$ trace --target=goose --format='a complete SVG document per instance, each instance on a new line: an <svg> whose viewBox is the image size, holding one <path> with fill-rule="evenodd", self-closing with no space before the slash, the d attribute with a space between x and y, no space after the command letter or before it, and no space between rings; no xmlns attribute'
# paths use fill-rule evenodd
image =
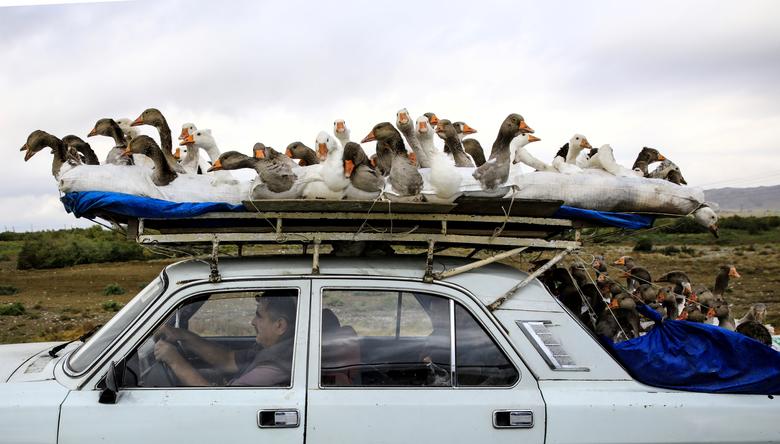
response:
<svg viewBox="0 0 780 444"><path fill-rule="evenodd" d="M375 125L367 136L360 143L376 141L377 167L383 175L388 175L389 194L388 199L395 200L418 201L422 198L420 194L423 186L423 180L421 174L409 158L401 134L388 122L382 122Z"/></svg>
<svg viewBox="0 0 780 444"><path fill-rule="evenodd" d="M580 134L574 134L570 139L568 144L561 147L553 161L552 166L561 173L566 174L576 174L582 172L582 168L576 165L576 160L580 152L587 148L592 148L586 137Z"/></svg>
<svg viewBox="0 0 780 444"><path fill-rule="evenodd" d="M729 305L726 301L721 299L716 302L715 307L710 307L707 314L707 318L716 318L718 322L718 326L732 331L736 330L736 324L730 310Z"/></svg>
<svg viewBox="0 0 780 444"><path fill-rule="evenodd" d="M206 175L199 175L179 174L170 167L163 151L151 137L143 135L132 140L126 150L126 155L135 154L143 154L152 159L155 165L154 169L150 170L132 166L132 170L145 170L150 180L149 186L144 188L144 192L136 194L177 202L224 202L234 204L240 204L249 197L251 183L247 181L215 184ZM129 184L121 184L125 187ZM126 180L130 180L128 175Z"/></svg>
<svg viewBox="0 0 780 444"><path fill-rule="evenodd" d="M663 179L678 185L687 185L687 183L683 177L679 168L676 164L667 158L664 158L656 169L651 172L648 177Z"/></svg>
<svg viewBox="0 0 780 444"><path fill-rule="evenodd" d="M73 147L79 154L80 162L89 165L98 165L100 164L99 160L89 144L77 136L73 135L67 135L61 139L67 148Z"/></svg>
<svg viewBox="0 0 780 444"><path fill-rule="evenodd" d="M345 191L345 196L347 199L360 200L372 200L376 199L384 188L385 184L383 177L376 172L370 165L369 159L360 145L354 142L346 142L343 153L344 171L350 182Z"/></svg>
<svg viewBox="0 0 780 444"><path fill-rule="evenodd" d="M24 161L26 162L41 150L47 147L51 148L53 155L51 171L55 179L59 180L60 176L64 171L80 164L78 156L74 159L67 155L67 149L64 143L58 138L42 130L35 130L29 135L25 144L21 147L20 151L25 151Z"/></svg>
<svg viewBox="0 0 780 444"><path fill-rule="evenodd" d="M245 168L254 169L258 174L252 185L250 194L251 200L268 199L294 199L300 196L302 184L297 182L297 177L293 172L288 163L281 158L285 157L271 148L259 143L252 149L263 157L253 157L234 151L229 151L221 154L213 163L207 172L216 172L226 170L233 170Z"/></svg>
<svg viewBox="0 0 780 444"><path fill-rule="evenodd" d="M334 135L344 148L349 141L350 143L350 131L347 127L344 119L338 119L334 121Z"/></svg>
<svg viewBox="0 0 780 444"><path fill-rule="evenodd" d="M757 322L763 325L766 323L766 316L767 308L764 303L756 303L751 305L747 313L741 318L737 322L738 325L748 321L752 321Z"/></svg>
<svg viewBox="0 0 780 444"><path fill-rule="evenodd" d="M684 307L678 318L680 320L685 320L690 322L703 323L707 320L706 316L701 310L700 306L697 304L689 304Z"/></svg>
<svg viewBox="0 0 780 444"><path fill-rule="evenodd" d="M734 278L738 279L742 277L741 276L733 265L721 265L719 268L719 272L716 277L714 286L712 292L716 297L724 295L727 291L730 278Z"/></svg>
<svg viewBox="0 0 780 444"><path fill-rule="evenodd" d="M696 299L692 291L691 280L685 272L676 270L666 273L659 278L654 282L667 282L674 285L672 292L675 296L680 307L684 307L686 304L686 300L690 300L694 303Z"/></svg>
<svg viewBox="0 0 780 444"><path fill-rule="evenodd" d="M133 121L128 118L118 118L116 121L123 133L126 142L128 142L140 134L138 130L131 126ZM134 164L146 167L151 169L154 165L152 161L148 157L141 155L134 155L132 157Z"/></svg>
<svg viewBox="0 0 780 444"><path fill-rule="evenodd" d="M518 135L522 133L534 133L533 129L527 126L523 117L518 114L514 113L507 116L502 123L495 141L494 141L489 160L474 171L473 177L481 183L483 189L488 190L494 190L507 181L510 168L510 145L512 140Z"/></svg>
<svg viewBox="0 0 780 444"><path fill-rule="evenodd" d="M114 140L115 145L109 152L103 164L128 165L134 165L133 158L123 155L127 143L124 135L118 124L112 118L104 118L98 120L93 128L88 135L88 137L99 135L110 137Z"/></svg>
<svg viewBox="0 0 780 444"><path fill-rule="evenodd" d="M588 168L600 168L615 176L624 177L635 177L643 175L641 171L637 171L630 169L618 164L615 159L612 147L608 144L604 144L598 148L598 151L589 158L588 164Z"/></svg>
<svg viewBox="0 0 780 444"><path fill-rule="evenodd" d="M435 113L431 112L425 112L423 116L427 119L431 126L434 127L437 125L439 120Z"/></svg>
<svg viewBox="0 0 780 444"><path fill-rule="evenodd" d="M532 134L524 133L526 134L520 134L514 138L510 144L510 155L513 160L513 164L522 163L529 166L537 171L557 171L550 165L545 163L532 155L524 148L527 144L541 140L541 139Z"/></svg>
<svg viewBox="0 0 780 444"><path fill-rule="evenodd" d="M194 123L188 122L189 123L184 123L182 126L180 136L179 134L178 140L182 141L183 140L188 136L195 133L197 131L197 127Z"/></svg>
<svg viewBox="0 0 780 444"><path fill-rule="evenodd" d="M436 149L433 143L433 130L426 116L421 116L416 121L416 126L417 138L420 142L422 150L426 153L431 165L429 181L434 193L425 193L426 200L433 202L446 203L450 203L462 195L460 191L460 186L462 182L462 176L456 167L453 159L440 150Z"/></svg>
<svg viewBox="0 0 780 444"><path fill-rule="evenodd" d="M158 131L161 143L162 151L166 161L171 168L178 173L187 173L184 169L176 160L173 155L172 138L171 131L166 120L160 111L154 108L148 108L137 118L132 122L130 126L149 125L154 126Z"/></svg>
<svg viewBox="0 0 780 444"><path fill-rule="evenodd" d="M624 267L627 286L629 291L633 291L640 285L644 283L649 283L653 282L650 273L643 267L636 266L632 257L628 256L622 256L613 263L613 265L619 265Z"/></svg>
<svg viewBox="0 0 780 444"><path fill-rule="evenodd" d="M665 160L665 157L657 150L653 148L647 147L643 147L639 153L632 167L633 170L641 171L644 177L648 177L649 174L648 169L649 164Z"/></svg>
<svg viewBox="0 0 780 444"><path fill-rule="evenodd" d="M458 133L458 136L462 143L465 151L472 159L476 167L478 167L485 163L486 159L485 158L484 151L478 140L471 138L466 139L465 136L476 133L478 131L461 121L452 123Z"/></svg>
<svg viewBox="0 0 780 444"><path fill-rule="evenodd" d="M436 134L445 141L444 152L453 158L454 162L457 167L475 167L474 161L465 151L455 128L453 124L448 119L439 119L436 128Z"/></svg>
<svg viewBox="0 0 780 444"><path fill-rule="evenodd" d="M218 159L221 153L213 136L210 129L200 129L187 136L180 143L180 145L187 145L189 154L191 150L190 147L193 147L192 151L197 153L199 148L207 153L212 164ZM213 181L216 183L233 183L235 180L230 171L218 170L213 174ZM200 169L205 169L202 165Z"/></svg>
<svg viewBox="0 0 780 444"><path fill-rule="evenodd" d="M702 206L693 212L694 221L701 225L705 227L718 239L719 235L718 216L712 208L705 204L701 205Z"/></svg>
<svg viewBox="0 0 780 444"><path fill-rule="evenodd" d="M174 153L174 157L182 166L188 174L201 174L204 170L201 165L199 150L198 146L191 144L185 144L187 147L187 152L183 159L181 159L181 148L182 142L189 136L197 131L197 128L195 124L189 122L182 125L181 132L178 138L180 142Z"/></svg>
<svg viewBox="0 0 780 444"><path fill-rule="evenodd" d="M319 164L320 162L315 151L299 141L297 141L289 144L286 149L286 156L292 159L299 159L299 165L303 166Z"/></svg>
<svg viewBox="0 0 780 444"><path fill-rule="evenodd" d="M342 149L337 140L326 132L322 131L318 135L315 141L318 151L320 163L303 167L296 171L300 181L304 182L301 194L305 199L318 199L339 200L343 198L345 190L350 180L344 177L344 167L342 157Z"/></svg>
<svg viewBox="0 0 780 444"><path fill-rule="evenodd" d="M410 115L406 108L403 108L397 112L396 125L415 155L415 158L419 166L423 168L427 168L431 167L431 162L427 155L427 153L422 149L420 141L418 139L414 124L412 123Z"/></svg>

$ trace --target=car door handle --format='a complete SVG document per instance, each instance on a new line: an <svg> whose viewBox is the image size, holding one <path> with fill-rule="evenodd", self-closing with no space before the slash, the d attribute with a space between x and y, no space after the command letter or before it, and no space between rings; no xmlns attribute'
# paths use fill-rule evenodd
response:
<svg viewBox="0 0 780 444"><path fill-rule="evenodd" d="M533 412L529 410L498 410L493 412L493 426L496 428L532 428L534 424Z"/></svg>
<svg viewBox="0 0 780 444"><path fill-rule="evenodd" d="M299 426L299 413L297 409L281 409L279 410L260 410L257 415L257 423L259 428L293 428Z"/></svg>

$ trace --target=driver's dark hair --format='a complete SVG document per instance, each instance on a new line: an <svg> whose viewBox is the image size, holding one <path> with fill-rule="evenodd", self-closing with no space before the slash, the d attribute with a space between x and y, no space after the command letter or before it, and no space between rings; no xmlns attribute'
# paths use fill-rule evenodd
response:
<svg viewBox="0 0 780 444"><path fill-rule="evenodd" d="M297 310L297 292L294 290L285 289L283 290L272 290L266 291L256 296L257 303L263 302L266 311L270 314L271 319L275 321L283 317L286 320L288 328L282 336L282 339L286 339L294 335Z"/></svg>

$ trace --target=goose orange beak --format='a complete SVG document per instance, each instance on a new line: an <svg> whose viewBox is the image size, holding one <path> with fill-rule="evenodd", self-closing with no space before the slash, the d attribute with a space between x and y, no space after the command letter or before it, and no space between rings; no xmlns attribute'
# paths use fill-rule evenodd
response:
<svg viewBox="0 0 780 444"><path fill-rule="evenodd" d="M24 158L25 162L29 160L36 152L32 150L25 144L22 148L22 150L27 150L27 151Z"/></svg>
<svg viewBox="0 0 780 444"><path fill-rule="evenodd" d="M344 132L345 130L345 122L341 121L337 121L339 122L336 122L336 132L339 133Z"/></svg>
<svg viewBox="0 0 780 444"><path fill-rule="evenodd" d="M521 120L520 125L519 123L519 128L522 133L534 133L534 130L528 126L524 120Z"/></svg>
<svg viewBox="0 0 780 444"><path fill-rule="evenodd" d="M351 175L354 169L354 162L350 160L346 160L342 163L344 164L344 169L345 177L349 178Z"/></svg>
<svg viewBox="0 0 780 444"><path fill-rule="evenodd" d="M592 147L589 143L586 138L583 138L581 141L580 146L583 148L588 149L592 149Z"/></svg>
<svg viewBox="0 0 780 444"><path fill-rule="evenodd" d="M604 274L600 274L597 278L597 282L605 282L606 280L606 276Z"/></svg>
<svg viewBox="0 0 780 444"><path fill-rule="evenodd" d="M400 112L398 118L400 123L407 123L409 120L408 114L404 112Z"/></svg>
<svg viewBox="0 0 780 444"><path fill-rule="evenodd" d="M693 302L698 302L698 297L695 293L691 293L689 300Z"/></svg>
<svg viewBox="0 0 780 444"><path fill-rule="evenodd" d="M299 163L299 166L303 167L308 165L308 164L305 160L301 159L300 158L298 165Z"/></svg>
<svg viewBox="0 0 780 444"><path fill-rule="evenodd" d="M706 316L708 319L711 318L716 317L716 312L714 307L710 307L707 312Z"/></svg>
<svg viewBox="0 0 780 444"><path fill-rule="evenodd" d="M194 144L194 138L192 135L188 134L184 137L184 139L178 144L181 145Z"/></svg>
<svg viewBox="0 0 780 444"><path fill-rule="evenodd" d="M285 155L290 158L294 158L294 155L291 149L287 148L285 152Z"/></svg>
<svg viewBox="0 0 780 444"><path fill-rule="evenodd" d="M418 125L418 131L423 133L427 132L427 127L424 122L419 122Z"/></svg>
<svg viewBox="0 0 780 444"><path fill-rule="evenodd" d="M140 116L138 118L133 121L130 125L131 126L137 126L145 124L144 123L143 118L144 117Z"/></svg>
<svg viewBox="0 0 780 444"><path fill-rule="evenodd" d="M265 159L265 153L263 150L259 149L258 150L254 150L254 157L260 159Z"/></svg>
<svg viewBox="0 0 780 444"><path fill-rule="evenodd" d="M97 130L95 126L90 132L89 131L88 137L92 137L97 135Z"/></svg>
<svg viewBox="0 0 780 444"><path fill-rule="evenodd" d="M327 145L324 143L319 143L318 146L318 156L320 160L324 160L326 159L328 154Z"/></svg>
<svg viewBox="0 0 780 444"><path fill-rule="evenodd" d="M408 157L410 161L413 165L417 165L417 160L416 153L413 152L408 154Z"/></svg>
<svg viewBox="0 0 780 444"><path fill-rule="evenodd" d="M625 265L625 259L626 258L622 257L618 259L612 264L615 265Z"/></svg>
<svg viewBox="0 0 780 444"><path fill-rule="evenodd" d="M370 162L373 168L376 168L378 162L377 157L374 156L370 158Z"/></svg>
<svg viewBox="0 0 780 444"><path fill-rule="evenodd" d="M477 130L471 127L464 123L463 126L463 133L466 134L470 134L477 133Z"/></svg>
<svg viewBox="0 0 780 444"><path fill-rule="evenodd" d="M364 143L374 141L376 140L376 137L373 131L373 129L370 133L361 140L361 143Z"/></svg>
<svg viewBox="0 0 780 444"><path fill-rule="evenodd" d="M540 141L541 139L533 135L530 135L528 139L530 144L530 142ZM596 266L595 264L594 262L594 266Z"/></svg>
<svg viewBox="0 0 780 444"><path fill-rule="evenodd" d="M610 302L609 307L614 309L619 307L619 303L617 299L618 298L612 298Z"/></svg>
<svg viewBox="0 0 780 444"><path fill-rule="evenodd" d="M432 125L437 125L439 121L439 118L434 114L430 117L429 122Z"/></svg>
<svg viewBox="0 0 780 444"><path fill-rule="evenodd" d="M719 228L717 224L713 224L708 227L708 230L712 233L715 238L719 238Z"/></svg>
<svg viewBox="0 0 780 444"><path fill-rule="evenodd" d="M217 159L207 171L208 172L216 171L224 169L223 168L220 159Z"/></svg>
<svg viewBox="0 0 780 444"><path fill-rule="evenodd" d="M663 155L659 153L657 159L658 161L662 161L666 160L665 156L663 156Z"/></svg>
<svg viewBox="0 0 780 444"><path fill-rule="evenodd" d="M180 160L181 156L181 149L178 147L177 147L173 155L174 159L179 160Z"/></svg>
<svg viewBox="0 0 780 444"><path fill-rule="evenodd" d="M731 267L728 274L730 277L737 278L741 278L741 276L737 271L735 267Z"/></svg>
<svg viewBox="0 0 780 444"><path fill-rule="evenodd" d="M182 128L181 132L178 138L180 139L178 140L184 140L189 134L187 129L186 128Z"/></svg>
<svg viewBox="0 0 780 444"><path fill-rule="evenodd" d="M123 152L122 151L122 156L128 157L132 156L132 152L129 146L128 147L127 146Z"/></svg>

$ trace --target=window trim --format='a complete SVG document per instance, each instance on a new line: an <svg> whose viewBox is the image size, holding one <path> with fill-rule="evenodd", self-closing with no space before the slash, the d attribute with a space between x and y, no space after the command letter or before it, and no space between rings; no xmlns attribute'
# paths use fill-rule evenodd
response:
<svg viewBox="0 0 780 444"><path fill-rule="evenodd" d="M291 285L284 283L287 285L273 286L259 285L255 287L232 287L212 289L203 289L190 293L173 303L169 309L148 329L141 334L139 333L134 342L127 352L117 362L125 360L155 331L184 303L205 294L235 293L260 291L268 289L295 289L298 293L296 307L296 316L300 319L302 303L305 297L302 285ZM157 390L270 390L274 389L291 390L295 385L296 356L298 352L297 343L301 335L308 333L299 331L302 327L300 322L296 321L296 328L293 345L290 381L290 386L275 386L271 387L253 386L219 386L165 387L119 387L123 391L136 390L140 391ZM101 376L97 380L96 384L105 377Z"/></svg>
<svg viewBox="0 0 780 444"><path fill-rule="evenodd" d="M511 390L517 388L524 375L510 356L505 347L500 344L495 335L480 316L463 299L467 297L471 299L471 295L462 295L460 288L448 286L444 288L454 290L450 293L439 289L420 289L403 286L388 287L386 280L379 280L377 286L361 284L357 285L344 284L337 282L342 278L338 276L327 276L324 283L312 279L311 286L312 300L316 297L314 293L314 286L319 288L317 315L318 319L318 332L319 350L317 350L317 388L321 390L484 390ZM411 293L418 292L445 298L449 301L450 318L451 384L447 386L368 386L364 385L350 386L334 386L322 384L322 346L323 342L322 327L323 295L326 290L350 290L404 292ZM477 323L505 357L518 376L512 385L502 386L457 386L455 330L454 318L455 314L455 303L460 304L463 308ZM519 355L510 339L505 337L510 349ZM504 327L498 324L493 326L500 330ZM310 339L315 334L309 330Z"/></svg>

